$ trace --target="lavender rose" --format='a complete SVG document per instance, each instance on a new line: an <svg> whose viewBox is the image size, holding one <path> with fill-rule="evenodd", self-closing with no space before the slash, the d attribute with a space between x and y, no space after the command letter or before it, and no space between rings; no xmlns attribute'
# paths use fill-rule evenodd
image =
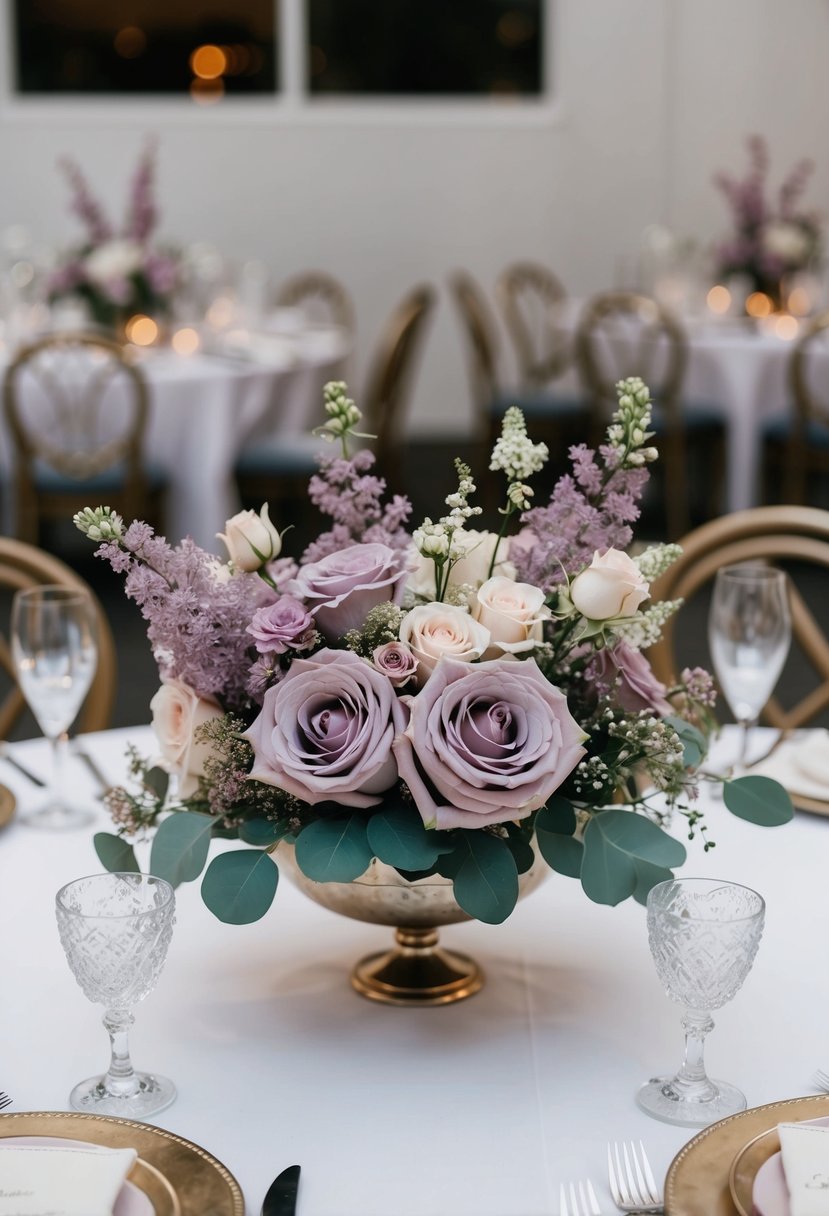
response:
<svg viewBox="0 0 829 1216"><path fill-rule="evenodd" d="M470 666L452 659L442 658L420 694L409 699L410 723L393 744L401 778L407 783L425 824L442 829L483 826L520 819L543 805L586 753L581 743L587 737L570 714L564 694L547 681L532 659L520 662L499 659Z"/></svg>
<svg viewBox="0 0 829 1216"><path fill-rule="evenodd" d="M661 717L671 714L674 710L665 697L666 688L655 676L646 657L623 640L612 647L599 650L589 664L585 674L588 681L592 683L603 693L615 691L615 698L621 708L629 712L649 711Z"/></svg>
<svg viewBox="0 0 829 1216"><path fill-rule="evenodd" d="M394 687L401 687L415 676L418 665L418 661L409 648L401 642L393 641L374 648L372 659L375 669L387 677Z"/></svg>
<svg viewBox="0 0 829 1216"><path fill-rule="evenodd" d="M397 780L397 767L391 750L393 738L405 725L405 711L388 680L353 652L322 649L311 658L295 660L284 679L265 693L261 712L244 735L255 751L251 779L278 786L309 804L331 801L359 809L379 803L379 795Z"/></svg>
<svg viewBox="0 0 829 1216"><path fill-rule="evenodd" d="M289 649L298 651L311 648L314 644L315 632L313 617L299 601L285 594L274 603L258 608L246 630L255 640L257 651L261 654L283 654Z"/></svg>
<svg viewBox="0 0 829 1216"><path fill-rule="evenodd" d="M400 564L400 555L383 543L353 545L300 567L296 575L285 587L288 592L304 601L313 615L320 630L328 640L337 639L350 629L360 627L369 611L378 604L392 600L398 603L403 594L406 571Z"/></svg>

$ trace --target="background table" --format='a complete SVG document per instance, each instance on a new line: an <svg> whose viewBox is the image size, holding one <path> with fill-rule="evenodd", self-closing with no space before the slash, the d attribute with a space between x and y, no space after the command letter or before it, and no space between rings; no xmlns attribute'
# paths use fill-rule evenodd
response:
<svg viewBox="0 0 829 1216"><path fill-rule="evenodd" d="M553 874L502 926L462 925L443 930L443 940L473 954L487 970L485 990L465 1003L437 1009L398 1009L372 1005L350 991L347 972L358 956L386 945L392 932L335 916L304 898L283 879L268 917L246 928L222 925L204 908L196 885L180 887L173 945L157 988L139 1008L131 1041L134 1063L172 1076L180 1097L156 1122L215 1153L238 1178L254 1216L275 1173L292 1162L301 1162L300 1216L550 1216L558 1212L558 1182L590 1176L605 1213L614 1212L604 1176L607 1138L642 1137L659 1175L694 1131L654 1122L637 1109L632 1095L643 1078L678 1066L682 1049L680 1009L663 995L648 951L644 909L630 902L614 909L591 905L574 881ZM732 879L756 887L767 899L766 930L753 971L736 999L717 1014L707 1053L710 1071L743 1087L751 1105L810 1092L813 1069L827 1066L825 938L829 917L829 822L803 814L783 829L763 830L743 823L712 801L707 820L717 847L705 855L697 838L684 872ZM0 1084L16 1101L11 1110L66 1109L70 1086L107 1064L107 1044L98 1009L86 1001L70 973L57 936L52 899L61 883L99 869L89 832L48 835L14 824L0 832ZM121 775L126 740L151 749L147 730L88 736L89 747L115 781ZM33 789L0 759L0 778L28 801ZM27 763L46 769L45 744L14 745ZM74 761L71 776L75 794L92 796L87 773Z"/></svg>

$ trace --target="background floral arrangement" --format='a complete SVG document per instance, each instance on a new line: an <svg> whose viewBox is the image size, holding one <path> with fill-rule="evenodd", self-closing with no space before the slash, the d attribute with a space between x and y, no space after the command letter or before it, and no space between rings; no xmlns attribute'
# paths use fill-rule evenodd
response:
<svg viewBox="0 0 829 1216"><path fill-rule="evenodd" d="M715 176L715 183L724 194L731 208L734 227L733 235L718 245L716 251L721 276L744 274L750 277L754 289L765 292L779 305L781 279L785 275L817 266L821 255L821 229L818 214L798 208L799 201L813 168L812 162L802 159L784 180L780 188L776 205L766 196L769 158L766 140L755 134L747 139L750 159L749 172L742 180L721 172Z"/></svg>
<svg viewBox="0 0 829 1216"><path fill-rule="evenodd" d="M471 470L457 461L458 486L441 518L408 531L409 502L386 494L367 448L348 454L361 417L342 382L326 386L324 433L341 443L342 453L324 458L309 487L310 498L333 522L296 562L281 555L282 538L267 513L241 512L226 524L227 565L186 539L174 548L141 521L127 525L108 508L88 509L74 517L141 606L163 683L151 703L162 768L131 754L138 789L113 791L108 801L119 831L96 836L98 855L109 869L138 869L130 838L154 827L149 869L177 884L200 876L213 837L234 837L244 844L212 859L200 887L205 902L221 920L243 924L264 915L277 889L276 846L288 840L303 873L316 881L352 882L379 858L408 881L439 874L453 880L455 899L469 915L493 924L506 919L518 898L518 878L540 855L554 871L580 881L589 899L612 905L632 895L640 901L685 858L685 847L662 827L673 810L711 847L694 802L714 698L711 676L696 668L670 690L657 682L643 652L677 604L648 602L649 584L678 554L677 546L658 544L632 559L625 552L655 449L649 446L650 397L640 379L619 384L619 408L598 453L580 445L571 450L573 473L557 481L548 505L533 507L529 480L547 460L546 445L531 443L520 410L509 409L489 467L507 476L500 534L475 530ZM725 782L725 805L757 823L784 823L793 813L783 788L763 777ZM178 779L171 815L167 773Z"/></svg>
<svg viewBox="0 0 829 1216"><path fill-rule="evenodd" d="M82 245L70 251L50 276L47 288L50 302L73 296L85 300L95 321L108 327L137 312L163 317L169 310L179 276L179 257L174 251L154 245L152 239L158 225L158 212L154 197L155 145L149 144L142 155L132 181L125 224L121 232L117 233L92 193L79 166L67 158L60 163L72 190L71 209L86 228L86 239Z"/></svg>

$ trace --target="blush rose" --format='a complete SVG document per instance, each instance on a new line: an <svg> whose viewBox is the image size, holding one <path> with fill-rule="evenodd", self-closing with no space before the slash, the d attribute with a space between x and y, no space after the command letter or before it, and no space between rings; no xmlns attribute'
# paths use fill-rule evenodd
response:
<svg viewBox="0 0 829 1216"><path fill-rule="evenodd" d="M501 576L496 576L485 581L474 596L472 610L473 617L490 631L492 645L486 657L499 657L497 652L516 654L532 649L535 644L543 640L543 626L550 613L544 602L544 592L531 584L518 582Z"/></svg>
<svg viewBox="0 0 829 1216"><path fill-rule="evenodd" d="M633 616L649 594L649 586L635 562L624 552L611 548L602 553L595 551L590 565L573 579L570 588L570 598L577 611L590 620L600 621Z"/></svg>
<svg viewBox="0 0 829 1216"><path fill-rule="evenodd" d="M212 753L211 744L193 739L196 728L211 720L225 716L223 710L212 700L199 697L189 685L180 680L166 680L151 699L152 726L160 747L164 767L179 778L179 797L188 798L197 793L200 779L204 774L204 764Z"/></svg>
<svg viewBox="0 0 829 1216"><path fill-rule="evenodd" d="M465 663L471 663L481 658L490 644L491 638L488 629L475 620L465 608L442 603L432 603L415 607L404 616L399 631L401 641L410 648L419 663L417 677L419 685L427 680L441 657L448 656Z"/></svg>

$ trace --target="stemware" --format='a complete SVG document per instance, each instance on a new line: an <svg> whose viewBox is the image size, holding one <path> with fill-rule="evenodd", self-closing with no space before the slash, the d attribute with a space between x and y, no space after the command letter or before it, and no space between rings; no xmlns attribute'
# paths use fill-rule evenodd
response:
<svg viewBox="0 0 829 1216"><path fill-rule="evenodd" d="M788 653L791 637L791 622L785 573L767 566L748 563L723 567L717 572L709 616L709 643L714 667L721 689L741 731L737 770L745 768L751 729L755 724L779 677Z"/></svg>
<svg viewBox="0 0 829 1216"><path fill-rule="evenodd" d="M636 1103L649 1114L666 1122L699 1128L746 1108L746 1097L735 1086L708 1078L704 1063L704 1039L714 1026L710 1012L729 1002L741 987L752 966L763 931L765 905L761 896L745 886L714 879L686 878L666 880L651 889L646 905L650 949L660 978L669 997L684 1006L685 1057L676 1075L653 1078L639 1089Z"/></svg>
<svg viewBox="0 0 829 1216"><path fill-rule="evenodd" d="M134 1021L132 1007L152 991L165 961L174 925L175 899L173 889L166 881L151 875L117 872L90 876L70 882L56 894L56 912L59 934L69 965L88 1000L104 1005L103 1023L110 1037L111 1059L108 1072L82 1081L71 1090L70 1103L75 1110L140 1119L166 1109L176 1098L175 1085L165 1077L134 1070L128 1048L128 1031Z"/></svg>
<svg viewBox="0 0 829 1216"><path fill-rule="evenodd" d="M52 753L51 780L45 803L21 816L21 820L35 827L64 829L85 826L94 820L94 810L76 807L67 802L63 771L68 742L66 733L74 720L94 677L97 659L95 614L90 596L85 591L62 586L44 585L17 592L13 600L11 622L11 648L21 690L41 729L49 741Z"/></svg>

